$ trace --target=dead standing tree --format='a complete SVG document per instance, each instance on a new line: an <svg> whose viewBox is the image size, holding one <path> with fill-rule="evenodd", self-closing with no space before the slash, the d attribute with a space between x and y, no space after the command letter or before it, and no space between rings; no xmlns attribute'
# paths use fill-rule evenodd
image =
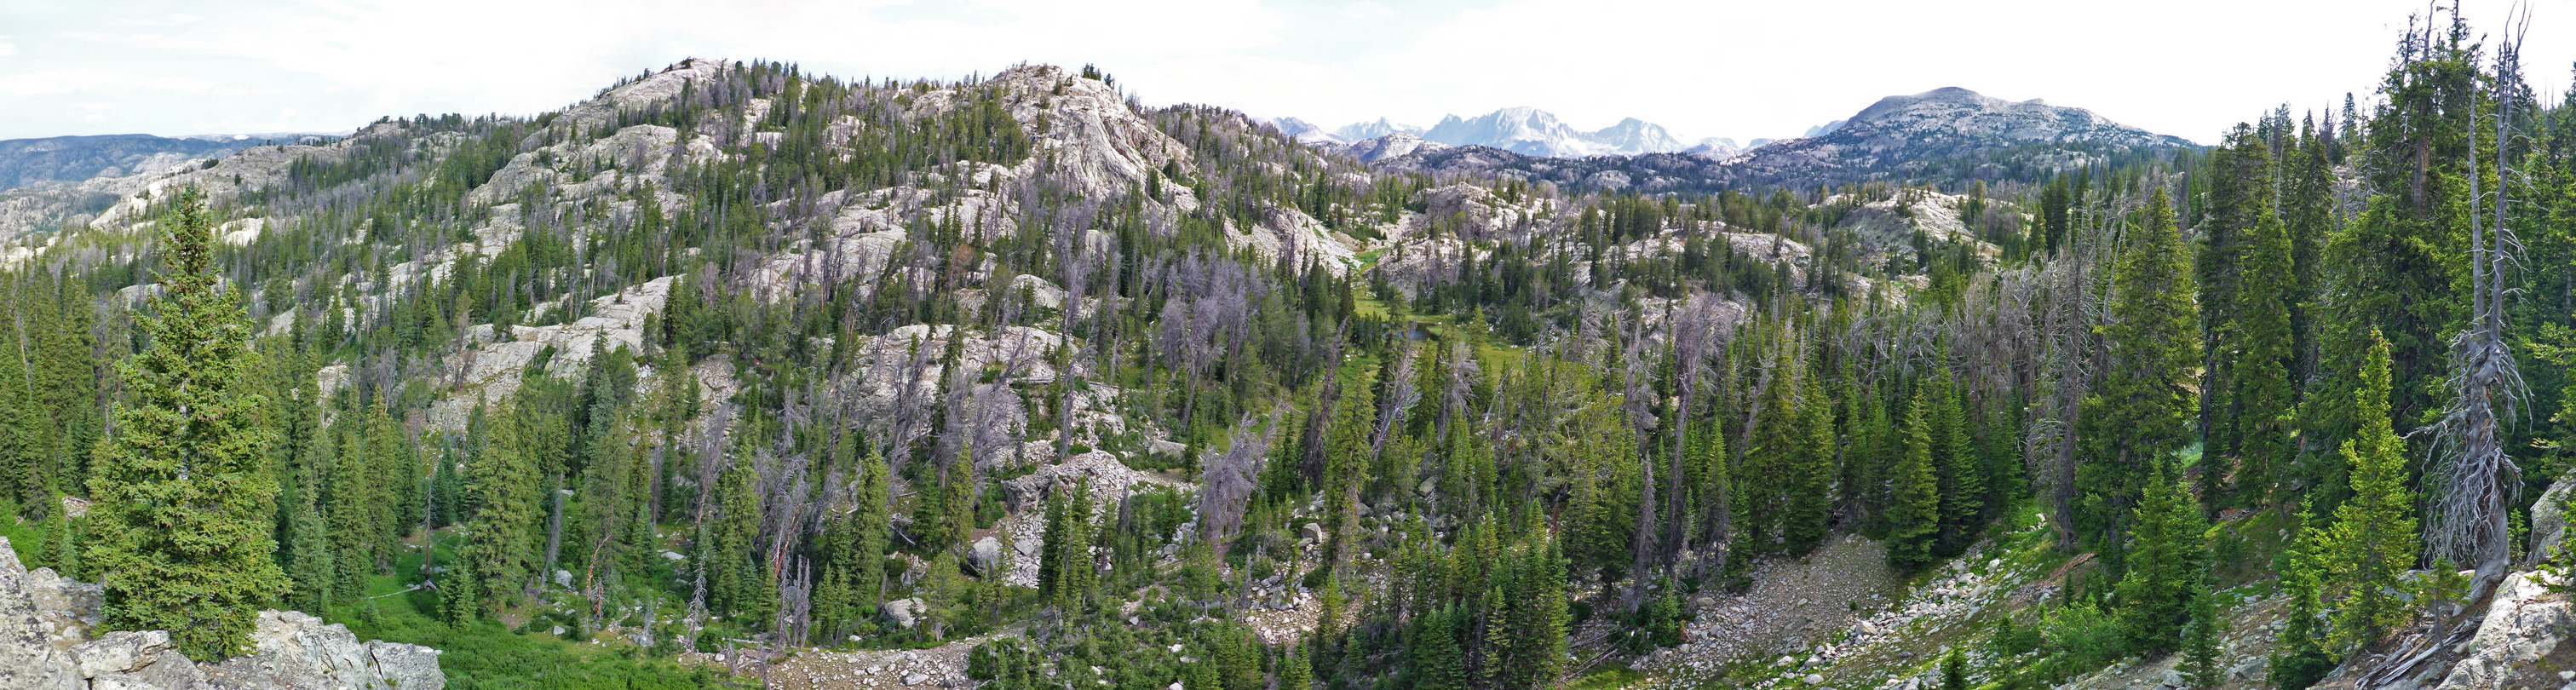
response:
<svg viewBox="0 0 2576 690"><path fill-rule="evenodd" d="M2529 394L2504 334L2505 269L2515 264L2521 246L2507 225L2512 109L2518 100L2520 28L2515 26L2512 37L2499 47L2496 63L2493 123L2496 143L2492 227L2484 223L2476 146L2471 146L2469 189L2471 289L2470 322L2452 340L2451 372L2445 384L2455 395L2440 421L2425 430L2433 433L2429 447L2439 472L2441 491L2432 501L2431 553L2474 565L2475 572L2467 602L2483 600L2503 578L2512 561L2508 516L2522 479L2520 469L2505 455L2501 433L2502 418L2513 414ZM2477 130L2473 113L2470 131Z"/></svg>

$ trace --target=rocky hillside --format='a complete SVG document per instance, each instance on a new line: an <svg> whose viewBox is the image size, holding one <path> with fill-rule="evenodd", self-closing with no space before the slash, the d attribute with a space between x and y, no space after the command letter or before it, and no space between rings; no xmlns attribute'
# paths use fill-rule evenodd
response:
<svg viewBox="0 0 2576 690"><path fill-rule="evenodd" d="M2195 144L2116 123L2084 109L2052 106L2039 101L2007 102L1953 87L1907 96L1889 96L1848 119L1811 129L1812 136L1735 149L1731 141L1709 140L1699 145L1625 150L1536 143L1565 133L1539 126L1503 127L1500 113L1473 121L1528 135L1498 143L1443 139L1436 131L1423 139L1452 144L1452 149L1421 149L1398 155L1342 144L1320 144L1324 151L1349 154L1383 169L1432 174L1455 173L1551 183L1569 191L1676 192L1711 193L1722 190L1783 185L1799 188L1873 181L1963 185L1970 180L2028 182L2087 165L2146 159Z"/></svg>
<svg viewBox="0 0 2576 690"><path fill-rule="evenodd" d="M164 171L178 165L223 157L237 150L279 141L298 141L304 137L210 137L176 138L137 134L125 135L71 136L30 139L0 140L0 191L51 182L76 183L98 177L115 177Z"/></svg>
<svg viewBox="0 0 2576 690"><path fill-rule="evenodd" d="M1808 186L1860 179L2027 179L2033 171L2045 172L2102 162L2113 156L2147 154L2194 146L2191 141L2125 126L2082 108L2051 106L2038 99L2011 103L1954 86L1912 95L1887 97L1843 121L1817 129L1816 136L1771 143L1726 162L1728 183L1743 185L1776 184Z"/></svg>

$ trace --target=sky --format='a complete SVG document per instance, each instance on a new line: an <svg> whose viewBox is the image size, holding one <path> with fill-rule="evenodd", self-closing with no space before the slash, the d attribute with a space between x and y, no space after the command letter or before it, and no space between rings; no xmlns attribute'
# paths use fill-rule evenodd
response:
<svg viewBox="0 0 2576 690"><path fill-rule="evenodd" d="M2124 123L2209 144L2229 127L2287 103L2295 111L2338 109L2347 91L2368 99L2410 17L2428 11L2425 0L2158 0L2154 2L1779 0L1099 0L845 0L841 1L251 0L241 2L0 0L0 139L66 135L345 132L385 116L443 113L533 115L589 97L617 80L693 57L781 60L842 77L955 78L1030 62L1098 66L1149 104L1201 103L1332 126L1381 117L1419 125L1516 105L1548 110L1578 129L1602 128L1628 116L1664 125L1683 137L1782 138L1854 113L1881 97L1956 85L2001 98L2083 107ZM2549 97L2565 92L2576 51L2576 0L2525 0L2532 17L2524 58L2534 86ZM2477 30L2500 33L2510 0L2459 0Z"/></svg>

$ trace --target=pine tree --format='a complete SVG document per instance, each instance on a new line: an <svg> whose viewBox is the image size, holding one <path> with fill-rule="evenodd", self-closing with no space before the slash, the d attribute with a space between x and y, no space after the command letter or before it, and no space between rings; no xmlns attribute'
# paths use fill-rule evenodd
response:
<svg viewBox="0 0 2576 690"><path fill-rule="evenodd" d="M850 576L851 606L862 615L875 609L884 592L884 562L891 539L889 497L890 472L882 455L872 448L861 456L853 493L853 509L847 523L849 539L839 544L843 551L837 559Z"/></svg>
<svg viewBox="0 0 2576 690"><path fill-rule="evenodd" d="M1411 652L1416 679L1415 687L1424 690L1465 690L1468 681L1462 652L1455 634L1452 609L1444 608L1428 612L1416 619Z"/></svg>
<svg viewBox="0 0 2576 690"><path fill-rule="evenodd" d="M2394 432L2390 414L2390 346L2373 331L2373 343L2360 374L2364 389L2354 399L2357 412L2366 422L2356 438L2345 442L2341 452L2350 469L2352 497L2336 509L2334 524L2325 531L2322 547L2328 570L2326 600L2336 605L2331 642L2336 649L2349 649L2375 642L2407 621L2411 608L2394 594L2404 589L2403 574L2412 566L2419 549L2413 493L2406 488L2407 466L2405 441Z"/></svg>
<svg viewBox="0 0 2576 690"><path fill-rule="evenodd" d="M1941 690L1969 690L1972 686L1969 680L1966 667L1966 658L1960 648L1954 646L1944 655L1940 665L1942 679Z"/></svg>
<svg viewBox="0 0 2576 690"><path fill-rule="evenodd" d="M2241 240L2241 277L2233 331L2237 349L2233 366L2235 424L2238 431L2235 495L2242 504L2260 506L2272 500L2272 488L2297 454L2292 432L2296 417L2296 403L2291 374L2297 359L2290 310L2299 301L2289 239L2279 218L2266 213ZM2219 468L2205 462L2203 476L2217 475ZM2212 487L2220 484L2204 479Z"/></svg>
<svg viewBox="0 0 2576 690"><path fill-rule="evenodd" d="M1931 431L1927 417L1928 391L1918 390L1908 412L1903 456L1893 471L1892 502L1888 509L1888 563L1893 568L1905 571L1919 570L1933 563L1933 547L1940 530L1940 499L1937 479L1933 472Z"/></svg>
<svg viewBox="0 0 2576 690"><path fill-rule="evenodd" d="M2191 299L2187 248L2182 242L2164 191L2160 186L2150 196L2142 223L2133 230L2113 271L2112 323L2101 329L2110 344L2110 360L2101 382L2083 401L2079 421L2086 450L2086 484L2080 491L2100 497L2083 503L2095 506L2080 516L2086 528L2104 531L2138 502L2145 486L2155 481L2160 459L2190 443L2195 402L2194 374L2200 367L2195 307Z"/></svg>
<svg viewBox="0 0 2576 690"><path fill-rule="evenodd" d="M150 345L117 367L128 397L114 409L117 433L98 447L89 486L94 502L88 561L104 578L107 620L116 629L169 631L178 650L200 660L220 659L245 650L256 611L277 601L292 585L274 558L277 547L271 527L279 485L269 465L273 433L257 424L265 399L248 391L243 377L256 363L237 290L223 289L213 257L212 219L202 196L192 188L179 191L162 240L160 283L141 320Z"/></svg>
<svg viewBox="0 0 2576 690"><path fill-rule="evenodd" d="M972 461L963 453L953 460L942 474L940 506L943 512L940 522L943 532L936 537L936 544L944 548L955 549L964 547L976 526L974 490L976 479Z"/></svg>
<svg viewBox="0 0 2576 690"><path fill-rule="evenodd" d="M2225 670L2222 666L2220 655L2227 627L2216 604L2216 598L2206 590L2195 593L2190 609L2190 619L2185 631L2183 646L2184 660L2178 665L2193 689L2206 690L2217 687L2225 681Z"/></svg>
<svg viewBox="0 0 2576 690"><path fill-rule="evenodd" d="M363 595L369 576L373 575L376 556L374 537L384 503L376 484L383 474L373 464L373 455L364 451L354 419L335 425L334 435L339 441L328 485L330 498L329 523L337 575L330 599L336 606L356 603Z"/></svg>
<svg viewBox="0 0 2576 690"><path fill-rule="evenodd" d="M2292 527L2290 549L2284 559L2288 566L2280 574L2283 592L2289 599L2289 609L2268 661L2268 683L2280 690L2303 690L2321 680L2336 666L2336 661L2326 650L2321 616L2322 566L2317 548L2321 541L2312 512L2303 508Z"/></svg>
<svg viewBox="0 0 2576 690"><path fill-rule="evenodd" d="M1934 550L1935 556L1948 557L1963 553L1975 540L1983 528L1979 521L1983 509L1986 484L1982 462L1975 455L1960 391L1950 367L1948 351L1945 345L1936 356L1935 377L1930 389L1932 413L1930 417L1933 465L1939 489L1940 531Z"/></svg>
<svg viewBox="0 0 2576 690"><path fill-rule="evenodd" d="M749 456L740 455L719 477L715 495L721 509L712 526L708 558L704 565L708 572L710 603L713 609L753 620L764 620L774 599L763 576L763 565L757 557L759 533L763 517L758 473Z"/></svg>
<svg viewBox="0 0 2576 690"><path fill-rule="evenodd" d="M1723 512L1731 508L1726 500L1732 485L1726 455L1725 440L1718 424L1712 420L1692 425L1687 452L1685 485L1692 498L1690 502L1694 527L1693 538L1711 542L1724 536L1717 533L1717 527Z"/></svg>
<svg viewBox="0 0 2576 690"><path fill-rule="evenodd" d="M1789 553L1802 555L1822 544L1828 535L1832 506L1830 502L1839 446L1830 399L1826 396L1819 376L1808 376L1798 411L1805 437L1799 445L1799 456L1791 474L1783 531Z"/></svg>
<svg viewBox="0 0 2576 690"><path fill-rule="evenodd" d="M1279 669L1277 683L1278 690L1306 690L1314 685L1307 652L1299 645L1292 642L1279 651Z"/></svg>
<svg viewBox="0 0 2576 690"><path fill-rule="evenodd" d="M2147 485L2142 501L2135 510L2134 527L2126 561L2130 567L2117 586L2117 613L2124 636L2132 650L2150 654L2170 653L2185 636L2195 599L2204 593L2208 560L2205 519L2179 478L2167 477L2168 471L2161 469Z"/></svg>
<svg viewBox="0 0 2576 690"><path fill-rule="evenodd" d="M464 475L475 509L462 531L467 541L459 547L460 567L472 573L465 590L480 595L475 610L494 613L514 602L518 591L532 581L541 518L539 473L521 448L522 416L509 409L487 417L504 428L473 450ZM471 613L451 613L451 619L470 619Z"/></svg>
<svg viewBox="0 0 2576 690"><path fill-rule="evenodd" d="M1774 336L1784 342L1771 344L1771 381L1763 388L1739 476L1745 500L1736 501L1738 515L1734 525L1751 555L1776 552L1784 548L1780 542L1799 483L1800 470L1812 455L1806 449L1810 436L1801 427L1798 405L1800 382L1806 378L1804 362L1786 336Z"/></svg>

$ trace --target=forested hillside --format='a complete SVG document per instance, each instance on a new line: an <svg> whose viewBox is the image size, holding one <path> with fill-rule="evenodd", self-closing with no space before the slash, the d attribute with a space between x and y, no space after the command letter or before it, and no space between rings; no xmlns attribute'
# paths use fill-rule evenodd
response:
<svg viewBox="0 0 2576 690"><path fill-rule="evenodd" d="M1025 65L952 83L850 79L771 62L683 61L538 118L390 117L328 145L255 147L201 166L84 184L113 203L0 194L13 239L1 255L0 474L0 531L28 562L106 585L106 629L167 628L200 661L232 656L258 607L310 610L370 637L439 647L453 687L946 687L1228 690L1694 687L1999 690L2051 687L2557 687L2575 666L2562 534L2576 406L2563 392L2576 349L2576 100L2541 102L2514 51L2445 14L2414 24L2384 77L2334 113L2260 112L2216 146L2038 152L2014 175L1642 194L1373 166L1311 148L1223 107L1146 107L1097 70ZM1961 172L2018 154L1981 148L1896 169Z"/></svg>

